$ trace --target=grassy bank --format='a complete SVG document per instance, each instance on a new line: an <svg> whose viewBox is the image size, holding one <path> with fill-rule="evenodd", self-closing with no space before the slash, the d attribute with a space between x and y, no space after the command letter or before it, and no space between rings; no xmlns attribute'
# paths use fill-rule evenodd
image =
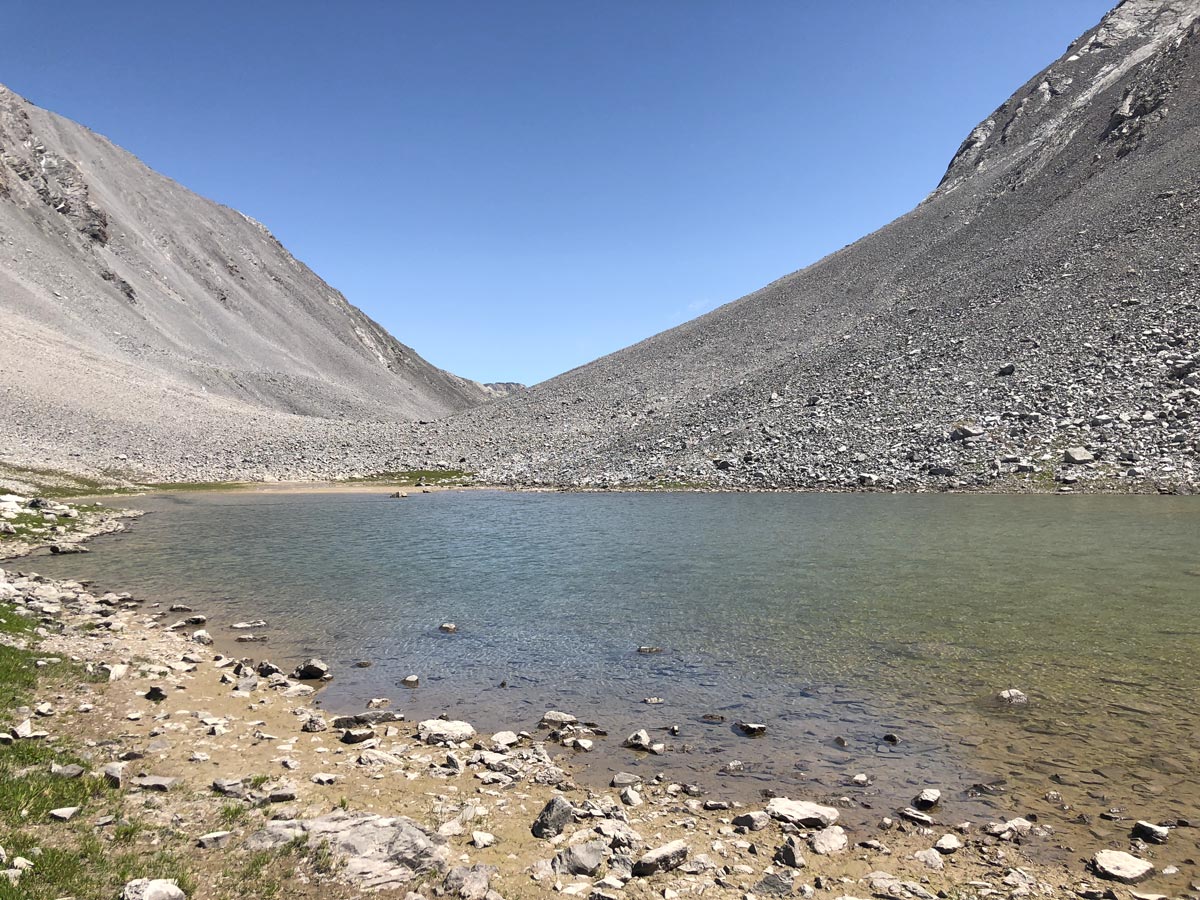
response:
<svg viewBox="0 0 1200 900"><path fill-rule="evenodd" d="M67 896L78 898L110 898L118 896L125 882L137 877L174 877L186 888L193 881L181 857L165 849L143 847L142 830L122 812L121 795L102 780L88 773L89 761L66 742L49 739L20 739L0 748L0 843L8 857L7 866L21 868L23 859L32 863L15 883L0 877L0 900L51 900ZM60 659L43 659L37 651L37 623L8 603L0 603L0 725L6 731L24 721L26 709L41 698L56 695L95 678L81 667ZM52 810L78 809L68 822L52 818ZM97 827L95 822L111 819L108 825ZM32 727L39 728L35 714Z"/></svg>
<svg viewBox="0 0 1200 900"><path fill-rule="evenodd" d="M347 896L339 886L320 888L308 883L337 868L328 851L296 842L275 850L252 852L237 850L206 852L195 848L195 839L181 829L163 825L161 812L174 801L163 795L117 789L100 775L111 753L98 757L100 749L119 740L62 739L54 733L43 738L24 738L0 747L0 900L113 900L135 878L174 879L187 894L230 900L252 898ZM87 734L86 730L62 727L83 700L101 702L108 678L98 669L40 653L37 621L21 609L0 600L0 730L7 734L28 718L34 730ZM264 821L264 812L239 801L229 802L208 794L193 812L212 830L244 830ZM39 716L32 708L50 698L53 710L50 716ZM15 882L1 870L25 869ZM76 810L65 822L52 813L72 809Z"/></svg>

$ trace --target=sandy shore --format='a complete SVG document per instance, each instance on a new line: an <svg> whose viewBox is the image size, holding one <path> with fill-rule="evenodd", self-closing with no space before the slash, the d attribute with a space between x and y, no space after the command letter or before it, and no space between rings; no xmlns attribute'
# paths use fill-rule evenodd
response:
<svg viewBox="0 0 1200 900"><path fill-rule="evenodd" d="M938 896L1124 896L1130 889L1097 877L1086 864L1096 850L1131 851L1158 867L1138 896L1187 892L1193 863L1175 857L1179 851L1133 839L1118 846L1075 847L1072 864L1039 863L1062 840L1052 828L1027 819L964 822L955 812L955 797L924 798L925 811L868 810L852 795L791 796L794 804L758 795L720 802L661 776L601 789L578 787L572 776L573 745L593 739L566 711L535 730L477 735L469 723L392 721L390 697L371 701L372 724L339 722L315 706L321 682L218 653L204 633L206 611L166 607L151 597L95 596L82 584L17 574L17 562L0 575L0 601L40 627L21 641L41 657L69 660L96 679L40 683L22 708L6 711L13 724L14 744L33 741L74 753L86 762L79 777L111 784L101 799L84 804L65 821L48 817L22 827L44 846L66 848L89 839L116 841L113 822L138 823L135 841L156 853L171 853L190 874L191 897L261 896L356 897L369 890L482 898L543 896L556 891L585 897L784 896L931 898ZM531 829L549 804L554 822L537 837ZM37 857L28 871L10 878L37 885Z"/></svg>

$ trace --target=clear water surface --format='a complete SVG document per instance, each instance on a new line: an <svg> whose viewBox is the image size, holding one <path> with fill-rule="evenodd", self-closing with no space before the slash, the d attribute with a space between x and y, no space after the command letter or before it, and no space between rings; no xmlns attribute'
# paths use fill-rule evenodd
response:
<svg viewBox="0 0 1200 900"><path fill-rule="evenodd" d="M413 719L447 713L487 730L534 728L544 709L563 709L610 730L584 768L599 782L615 769L659 771L727 793L855 791L879 806L903 803L916 785L934 784L994 811L1055 813L1041 798L1051 786L1089 814L1122 804L1149 818L1194 815L1200 789L1198 693L1200 686L1200 503L1193 498L887 495L444 492L395 500L380 494L214 493L135 498L149 514L124 535L97 540L88 557L40 558L26 566L159 600L184 601L210 616L210 630L229 638L234 621L264 618L267 645L237 645L240 653L287 662L315 653L332 663L337 677L321 698L331 710L359 709L371 697L388 696ZM618 745L633 728L665 729L680 726L665 757L642 758ZM1007 687L1019 687L1033 698L1027 709L1006 709L992 698ZM766 723L766 737L746 740L732 725L738 720ZM1003 784L1002 793L972 797L977 782ZM863 791L847 784L860 771L876 782ZM422 679L416 691L398 685L410 673ZM460 626L453 636L438 631L448 620ZM645 644L664 648L660 654L638 654Z"/></svg>

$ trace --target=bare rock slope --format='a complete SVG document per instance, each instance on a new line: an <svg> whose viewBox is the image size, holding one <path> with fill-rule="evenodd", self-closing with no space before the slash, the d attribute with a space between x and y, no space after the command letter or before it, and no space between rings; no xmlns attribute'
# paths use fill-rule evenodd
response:
<svg viewBox="0 0 1200 900"><path fill-rule="evenodd" d="M957 486L1043 489L1070 485L1183 489L1196 484L1200 391L1200 0L1126 0L977 127L954 156L942 184L912 212L839 252L705 316L516 395L431 426L412 428L396 458L405 463L461 460L491 479L587 485L659 481L758 486Z"/></svg>
<svg viewBox="0 0 1200 900"><path fill-rule="evenodd" d="M55 465L125 468L182 478L245 474L266 470L331 474L367 466L374 450L340 451L349 422L436 418L490 399L498 392L440 370L400 343L287 252L262 225L233 210L197 196L86 128L39 108L0 86L0 459Z"/></svg>

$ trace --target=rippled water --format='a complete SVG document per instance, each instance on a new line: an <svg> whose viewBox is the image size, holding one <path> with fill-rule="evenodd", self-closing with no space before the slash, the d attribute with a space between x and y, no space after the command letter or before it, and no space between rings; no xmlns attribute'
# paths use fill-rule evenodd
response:
<svg viewBox="0 0 1200 900"><path fill-rule="evenodd" d="M533 728L545 708L565 709L611 730L592 759L597 780L616 767L663 771L733 793L805 782L811 792L841 791L847 776L864 771L877 779L867 794L884 806L911 796L913 785L931 783L960 792L976 781L1007 779L1006 793L979 801L1017 812L1037 807L1049 786L1090 814L1121 805L1152 818L1194 814L1200 790L1198 693L1200 682L1200 503L1188 498L881 495L543 494L471 491L389 499L383 494L194 494L136 499L150 513L125 536L97 541L89 556L36 560L44 574L92 578L101 586L189 604L209 614L214 632L239 619L266 618L271 642L241 650L283 662L313 652L331 662L338 677L322 696L326 707L356 710L371 696L389 696L413 718L447 712L486 729ZM618 745L629 730L680 725L667 756L641 761ZM1027 709L1002 709L989 699L1006 687L1019 687L1034 699ZM737 719L766 723L767 737L745 740L729 726ZM717 772L733 758L746 763L743 775L723 779ZM398 681L419 674L422 687L408 692ZM723 726L700 721L711 712L727 717ZM456 635L438 633L445 620L460 625ZM895 748L880 739L889 731L903 738ZM662 654L637 654L641 645L661 646Z"/></svg>

